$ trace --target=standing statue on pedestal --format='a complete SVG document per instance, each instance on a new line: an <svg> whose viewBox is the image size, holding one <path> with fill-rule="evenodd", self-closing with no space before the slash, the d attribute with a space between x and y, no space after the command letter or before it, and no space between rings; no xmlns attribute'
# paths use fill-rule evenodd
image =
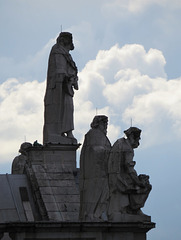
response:
<svg viewBox="0 0 181 240"><path fill-rule="evenodd" d="M78 85L77 68L74 61L69 53L69 51L74 49L72 38L72 34L67 32L61 32L57 39L57 43L52 47L49 58L47 78L47 84L45 97L44 102L45 106L44 119L43 144L52 143L72 144L77 142L72 133L74 128L73 115L74 108L73 103L74 89L78 90Z"/></svg>
<svg viewBox="0 0 181 240"><path fill-rule="evenodd" d="M81 151L80 162L80 221L107 221L107 212L109 196L108 177L108 159L111 148L110 142L106 135L107 131L108 118L103 115L99 115L94 117L93 121L91 124L91 128L85 136L84 144Z"/></svg>
<svg viewBox="0 0 181 240"><path fill-rule="evenodd" d="M109 221L134 221L139 220L150 221L150 217L142 213L143 212L139 209L143 207L151 189L151 186L149 182L149 176L142 174L138 176L134 168L135 164L135 161L133 161L134 153L133 149L138 147L140 138L141 130L135 127L130 127L128 130L124 131L126 138L121 138L116 141L112 148L109 159L109 164L108 168L109 176L110 203L108 213L109 211Z"/></svg>

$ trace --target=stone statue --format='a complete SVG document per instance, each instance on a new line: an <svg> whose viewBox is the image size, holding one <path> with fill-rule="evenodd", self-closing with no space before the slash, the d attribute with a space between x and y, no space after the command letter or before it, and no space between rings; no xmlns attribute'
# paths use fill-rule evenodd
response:
<svg viewBox="0 0 181 240"><path fill-rule="evenodd" d="M27 149L33 146L32 145L32 144L28 142L25 142L21 144L19 151L22 154L14 158L12 165L12 171L11 169L12 174L24 174L24 171L27 158Z"/></svg>
<svg viewBox="0 0 181 240"><path fill-rule="evenodd" d="M108 163L108 159L111 147L110 141L108 139L106 135L107 131L108 118L102 115L95 116L91 124L91 128L85 136L85 138L81 152L80 161L80 221L103 221L107 220L107 212L109 196L108 179L108 169L107 171Z"/></svg>
<svg viewBox="0 0 181 240"><path fill-rule="evenodd" d="M130 127L128 130L124 131L126 138L121 138L116 141L112 148L109 158L108 168L109 176L110 203L108 213L109 217L109 221L122 221L126 220L131 221L139 218L139 220L150 220L150 217L142 213L143 212L139 209L143 207L151 189L151 186L149 182L149 176L142 174L138 176L134 168L135 164L135 161L133 161L134 153L133 149L138 147L140 138L141 130L135 127ZM135 215L139 217L135 218Z"/></svg>
<svg viewBox="0 0 181 240"><path fill-rule="evenodd" d="M58 37L56 44L52 47L49 58L48 67L47 80L47 84L44 102L45 106L44 119L43 144L52 143L58 144L57 143L69 144L77 142L72 133L74 128L73 115L74 108L73 103L74 89L78 90L78 85L77 68L74 61L69 53L69 51L74 49L72 38L72 34L67 32L61 32Z"/></svg>

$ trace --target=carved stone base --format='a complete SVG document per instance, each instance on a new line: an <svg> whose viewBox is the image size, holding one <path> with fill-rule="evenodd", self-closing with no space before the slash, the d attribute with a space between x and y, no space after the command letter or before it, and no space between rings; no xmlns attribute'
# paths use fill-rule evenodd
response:
<svg viewBox="0 0 181 240"><path fill-rule="evenodd" d="M66 137L61 136L57 134L51 134L49 137L49 143L47 144L59 144L57 143L66 144L77 144L77 139L75 138L69 138L65 136Z"/></svg>
<svg viewBox="0 0 181 240"><path fill-rule="evenodd" d="M127 214L115 213L111 215L109 221L114 222L151 222L151 216L150 216L143 214L139 215Z"/></svg>
<svg viewBox="0 0 181 240"><path fill-rule="evenodd" d="M151 229L155 227L155 223L79 223L73 222L65 223L57 222L59 223L51 222L42 222L40 223L14 223L3 225L5 231L11 233L10 237L14 240L35 239L47 240L51 239L74 240L122 240L120 239L129 240L146 240L146 233ZM3 228L0 228L0 231L3 231Z"/></svg>
<svg viewBox="0 0 181 240"><path fill-rule="evenodd" d="M34 199L37 205L43 220L56 221L78 221L79 210L80 202L79 191L78 187L76 183L76 151L79 145L51 145L36 147L28 148L28 158L27 163L25 167L27 176L30 182L34 195Z"/></svg>

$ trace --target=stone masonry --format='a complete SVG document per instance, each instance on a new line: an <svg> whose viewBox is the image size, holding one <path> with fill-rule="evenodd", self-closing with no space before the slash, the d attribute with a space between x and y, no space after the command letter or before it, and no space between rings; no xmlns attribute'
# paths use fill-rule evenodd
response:
<svg viewBox="0 0 181 240"><path fill-rule="evenodd" d="M36 204L40 212L42 220L57 221L78 221L79 209L80 202L79 191L76 181L77 172L76 167L76 151L79 145L49 145L43 146L33 147L28 149L28 160L25 169L27 175L31 184L32 190Z"/></svg>

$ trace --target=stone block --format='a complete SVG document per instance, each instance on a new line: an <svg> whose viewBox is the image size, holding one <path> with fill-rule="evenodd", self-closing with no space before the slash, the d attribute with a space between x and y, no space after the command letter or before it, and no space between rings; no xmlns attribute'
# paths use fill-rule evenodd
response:
<svg viewBox="0 0 181 240"><path fill-rule="evenodd" d="M71 164L61 164L63 165L57 164L58 165L54 164L46 164L46 172L49 173L72 173L75 169L73 165Z"/></svg>
<svg viewBox="0 0 181 240"><path fill-rule="evenodd" d="M33 169L34 173L46 173L46 170L44 166L39 164L35 165L37 164L34 165L33 163L32 167L32 171Z"/></svg>
<svg viewBox="0 0 181 240"><path fill-rule="evenodd" d="M103 232L102 235L102 239L105 240L139 240L137 239L134 238L134 233L130 232L123 232L119 233L121 232L108 233L110 234L106 233ZM142 239L138 239L140 240ZM145 238L144 240L146 240Z"/></svg>
<svg viewBox="0 0 181 240"><path fill-rule="evenodd" d="M50 186L49 180L45 179L37 179L38 186L41 187L45 187Z"/></svg>
<svg viewBox="0 0 181 240"><path fill-rule="evenodd" d="M62 203L66 203L64 202L69 203L76 203L80 202L80 196L78 195L72 195L74 194L70 195L61 195L59 194L58 196L58 194L54 196L56 200L56 202Z"/></svg>
<svg viewBox="0 0 181 240"><path fill-rule="evenodd" d="M39 188L41 195L47 194L52 195L52 192L51 187L39 187Z"/></svg>
<svg viewBox="0 0 181 240"><path fill-rule="evenodd" d="M66 203L58 203L58 207L60 211L67 212L79 212L80 204L81 203L68 203L64 202Z"/></svg>
<svg viewBox="0 0 181 240"><path fill-rule="evenodd" d="M73 174L71 173L62 173L58 172L54 173L40 172L36 172L36 178L39 179L55 180L73 180L75 179Z"/></svg>
<svg viewBox="0 0 181 240"><path fill-rule="evenodd" d="M49 211L48 214L49 220L52 221L64 221L64 220L61 213L56 211Z"/></svg>
<svg viewBox="0 0 181 240"><path fill-rule="evenodd" d="M28 153L29 157L29 158L31 161L32 162L35 164L37 162L38 162L42 163L43 161L43 151L28 151L29 155Z"/></svg>
<svg viewBox="0 0 181 240"><path fill-rule="evenodd" d="M77 222L79 218L79 213L77 212L61 212L61 214L65 222L66 221Z"/></svg>
<svg viewBox="0 0 181 240"><path fill-rule="evenodd" d="M139 215L128 214L114 213L113 218L112 216L112 221L115 222L151 222L151 217L147 215L143 214Z"/></svg>
<svg viewBox="0 0 181 240"><path fill-rule="evenodd" d="M48 212L52 211L56 212L57 211L58 213L59 209L56 203L57 202L46 202L45 205L46 209Z"/></svg>
<svg viewBox="0 0 181 240"><path fill-rule="evenodd" d="M47 175L48 179L61 180L74 180L74 176L71 172L71 175L70 173L66 173L62 172L64 173L48 173Z"/></svg>
<svg viewBox="0 0 181 240"><path fill-rule="evenodd" d="M49 183L51 187L57 187L55 186L64 187L74 187L75 185L75 180L49 180Z"/></svg>
<svg viewBox="0 0 181 240"><path fill-rule="evenodd" d="M66 212L67 210L67 206L66 205L68 204L64 203L58 203L58 207L60 212Z"/></svg>
<svg viewBox="0 0 181 240"><path fill-rule="evenodd" d="M27 169L32 187L35 194L38 207L43 209L42 212L48 216L49 220L56 221L70 221L70 219L78 220L77 215L79 211L79 202L80 200L78 187L77 187L74 175L76 171L76 150L78 146L65 146L61 145L57 146L58 145L54 146L50 146L37 148L33 148L28 151L29 156L28 160ZM63 219L62 212L66 213ZM71 217L68 216L68 212L70 212ZM65 205L66 202L69 205Z"/></svg>
<svg viewBox="0 0 181 240"><path fill-rule="evenodd" d="M42 198L44 203L51 202L55 202L55 199L53 195L47 194L42 194Z"/></svg>
<svg viewBox="0 0 181 240"><path fill-rule="evenodd" d="M68 195L72 195L79 194L79 192L77 188L75 187L53 187L51 188L54 195L62 195L60 194Z"/></svg>

